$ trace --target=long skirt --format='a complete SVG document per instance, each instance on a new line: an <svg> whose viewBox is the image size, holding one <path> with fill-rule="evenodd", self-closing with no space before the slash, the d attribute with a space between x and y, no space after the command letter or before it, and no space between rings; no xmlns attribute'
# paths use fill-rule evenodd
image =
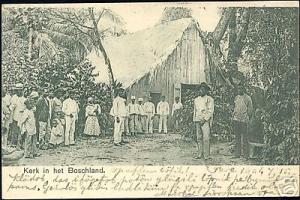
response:
<svg viewBox="0 0 300 200"><path fill-rule="evenodd" d="M100 128L97 117L95 116L88 116L86 122L84 132L85 135L94 136L99 136L101 132L100 129Z"/></svg>

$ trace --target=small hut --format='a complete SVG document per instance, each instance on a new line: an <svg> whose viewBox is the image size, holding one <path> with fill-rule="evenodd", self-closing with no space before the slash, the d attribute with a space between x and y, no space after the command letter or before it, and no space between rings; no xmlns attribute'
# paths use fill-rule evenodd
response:
<svg viewBox="0 0 300 200"><path fill-rule="evenodd" d="M181 97L182 90L187 86L199 85L202 81L210 83L210 72L209 57L203 42L201 35L202 33L196 21L191 17L187 17L179 19L166 20L150 28L130 34L125 35L115 38L107 38L104 42L104 46L111 61L113 68L113 72L117 80L123 83L127 90L128 98L132 95L139 97L151 96L155 104L159 102L161 95L165 96L171 107L174 102L176 96Z"/></svg>

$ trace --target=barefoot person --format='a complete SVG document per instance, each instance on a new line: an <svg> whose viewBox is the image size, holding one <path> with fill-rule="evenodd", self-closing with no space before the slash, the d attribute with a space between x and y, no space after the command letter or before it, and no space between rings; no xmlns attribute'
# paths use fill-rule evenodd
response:
<svg viewBox="0 0 300 200"><path fill-rule="evenodd" d="M175 101L172 108L172 114L171 114L174 121L173 122L175 131L177 132L179 127L179 121L180 111L183 106L181 102L179 101L180 99L181 98L177 97L176 96Z"/></svg>
<svg viewBox="0 0 300 200"><path fill-rule="evenodd" d="M168 130L167 126L167 122L168 116L170 113L169 109L169 105L168 102L165 101L165 96L162 96L160 101L157 106L157 112L159 116L159 133L161 133L163 128L164 133L167 134L167 130Z"/></svg>
<svg viewBox="0 0 300 200"><path fill-rule="evenodd" d="M139 115L138 119L139 117L139 132L141 133L145 133L146 131L146 121L147 117L144 109L143 98L138 98L138 103Z"/></svg>
<svg viewBox="0 0 300 200"><path fill-rule="evenodd" d="M78 118L79 107L76 101L72 99L70 93L67 92L66 95L67 98L63 101L62 110L64 112L65 116L65 146L74 145L75 143L75 132L76 122Z"/></svg>
<svg viewBox="0 0 300 200"><path fill-rule="evenodd" d="M194 158L201 159L199 158L209 159L210 153L210 131L212 123L211 122L213 116L214 108L214 101L212 97L208 96L208 93L210 89L208 85L206 83L202 82L200 85L200 96L195 99L194 102L194 112L193 121L195 122L196 126L196 141L198 150L197 154L199 154Z"/></svg>
<svg viewBox="0 0 300 200"><path fill-rule="evenodd" d="M32 101L28 100L27 99L24 103L26 107L18 123L19 127L21 127L21 133L22 135L25 134L25 158L32 158L38 156L37 144L36 125L34 113L33 111L34 107Z"/></svg>
<svg viewBox="0 0 300 200"><path fill-rule="evenodd" d="M26 99L24 96L23 88L23 84L19 83L17 85L16 83L15 90L16 94L13 95L11 99L10 109L12 113L12 117L11 132L11 143L13 146L17 146L18 151L19 150L22 149L22 140L21 131L19 125L18 125L23 113L25 109L26 108L24 103Z"/></svg>
<svg viewBox="0 0 300 200"><path fill-rule="evenodd" d="M39 148L42 149L47 149L48 143L47 145L46 135L49 128L48 126L49 126L48 122L50 115L50 103L48 99L48 92L45 88L43 92L42 92L41 96L38 100L36 106L36 116L38 121L39 127L39 139L38 137L39 144Z"/></svg>
<svg viewBox="0 0 300 200"><path fill-rule="evenodd" d="M233 131L235 135L235 153L234 157L239 158L242 152L245 158L248 158L249 154L248 133L248 124L251 118L252 113L253 111L253 107L251 97L247 95L244 87L242 86L238 86L237 91L237 95L234 102L235 104L233 115ZM241 151L241 147L242 145L242 149Z"/></svg>
<svg viewBox="0 0 300 200"><path fill-rule="evenodd" d="M153 120L155 113L155 106L151 101L151 97L148 97L148 102L146 99L146 101L143 106L144 106L144 110L146 115L146 129L145 133L153 133Z"/></svg>
<svg viewBox="0 0 300 200"><path fill-rule="evenodd" d="M101 110L100 105L96 104L94 104L94 100L91 96L89 99L88 97L88 103L86 107L86 122L85 126L84 133L86 136L99 136L100 134L100 126L98 120L98 116L101 112Z"/></svg>
<svg viewBox="0 0 300 200"><path fill-rule="evenodd" d="M52 120L52 125L50 138L49 143L50 144L49 148L55 148L64 142L64 128L62 123L59 118L56 118Z"/></svg>
<svg viewBox="0 0 300 200"><path fill-rule="evenodd" d="M125 101L127 101L123 98L124 96L124 90L122 89L120 89L116 91L116 96L114 100L113 101L113 105L111 110L110 113L114 118L115 122L114 123L114 145L117 146L121 145L122 141L122 134L124 131L124 123L126 115L126 108Z"/></svg>
<svg viewBox="0 0 300 200"><path fill-rule="evenodd" d="M136 100L135 96L131 96L131 103L128 104L129 117L130 131L131 135L136 135L139 130L139 108L137 102L136 104Z"/></svg>

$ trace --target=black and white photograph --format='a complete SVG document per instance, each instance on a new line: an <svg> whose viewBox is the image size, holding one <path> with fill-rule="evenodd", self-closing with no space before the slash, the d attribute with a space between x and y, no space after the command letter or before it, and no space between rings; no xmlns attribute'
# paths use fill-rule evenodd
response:
<svg viewBox="0 0 300 200"><path fill-rule="evenodd" d="M2 99L1 106L1 171L4 198L56 198L135 197L207 197L278 196L295 196L299 195L299 30L299 2L248 3L234 2L221 3L205 2L183 2L127 3L38 4L3 4L1 10L1 88Z"/></svg>
<svg viewBox="0 0 300 200"><path fill-rule="evenodd" d="M141 4L132 5L131 10L123 9L122 4L107 6L98 4L91 7L45 6L38 5L28 6L3 5L2 13L2 165L112 165L299 165L299 84L298 80L299 62L299 8L218 7L178 4L174 7L167 4L152 4L148 7Z"/></svg>

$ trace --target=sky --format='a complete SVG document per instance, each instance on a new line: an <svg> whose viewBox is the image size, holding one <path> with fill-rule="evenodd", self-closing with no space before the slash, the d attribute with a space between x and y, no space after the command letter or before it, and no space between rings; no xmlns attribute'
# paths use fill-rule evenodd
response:
<svg viewBox="0 0 300 200"><path fill-rule="evenodd" d="M140 3L138 4L131 4L129 8L129 6L125 6L121 4L116 4L105 6L109 8L114 11L118 14L124 19L126 23L126 27L129 32L133 32L147 28L155 25L159 20L162 15L163 9L167 7L179 6L191 8L193 17L198 21L200 26L202 30L207 31L213 31L216 26L218 22L220 17L218 14L218 8L215 6L205 6L198 4L169 3L162 4L144 3Z"/></svg>
<svg viewBox="0 0 300 200"><path fill-rule="evenodd" d="M174 3L170 4L166 3L164 4L142 3L137 4L130 4L130 7L123 4L110 4L105 7L110 9L119 15L124 19L125 23L125 27L128 32L134 32L148 28L153 26L158 23L162 15L163 11L165 7L175 7L179 6L191 8L192 10L192 15L199 23L200 28L204 31L213 31L217 24L220 18L218 12L218 8L215 6L200 6L200 4L192 4ZM88 57L92 64L96 66L95 73L100 72L107 71L107 67L102 64L103 60L99 58L95 52L91 52ZM108 82L108 77L107 73L98 73L101 74L95 80L100 81Z"/></svg>

